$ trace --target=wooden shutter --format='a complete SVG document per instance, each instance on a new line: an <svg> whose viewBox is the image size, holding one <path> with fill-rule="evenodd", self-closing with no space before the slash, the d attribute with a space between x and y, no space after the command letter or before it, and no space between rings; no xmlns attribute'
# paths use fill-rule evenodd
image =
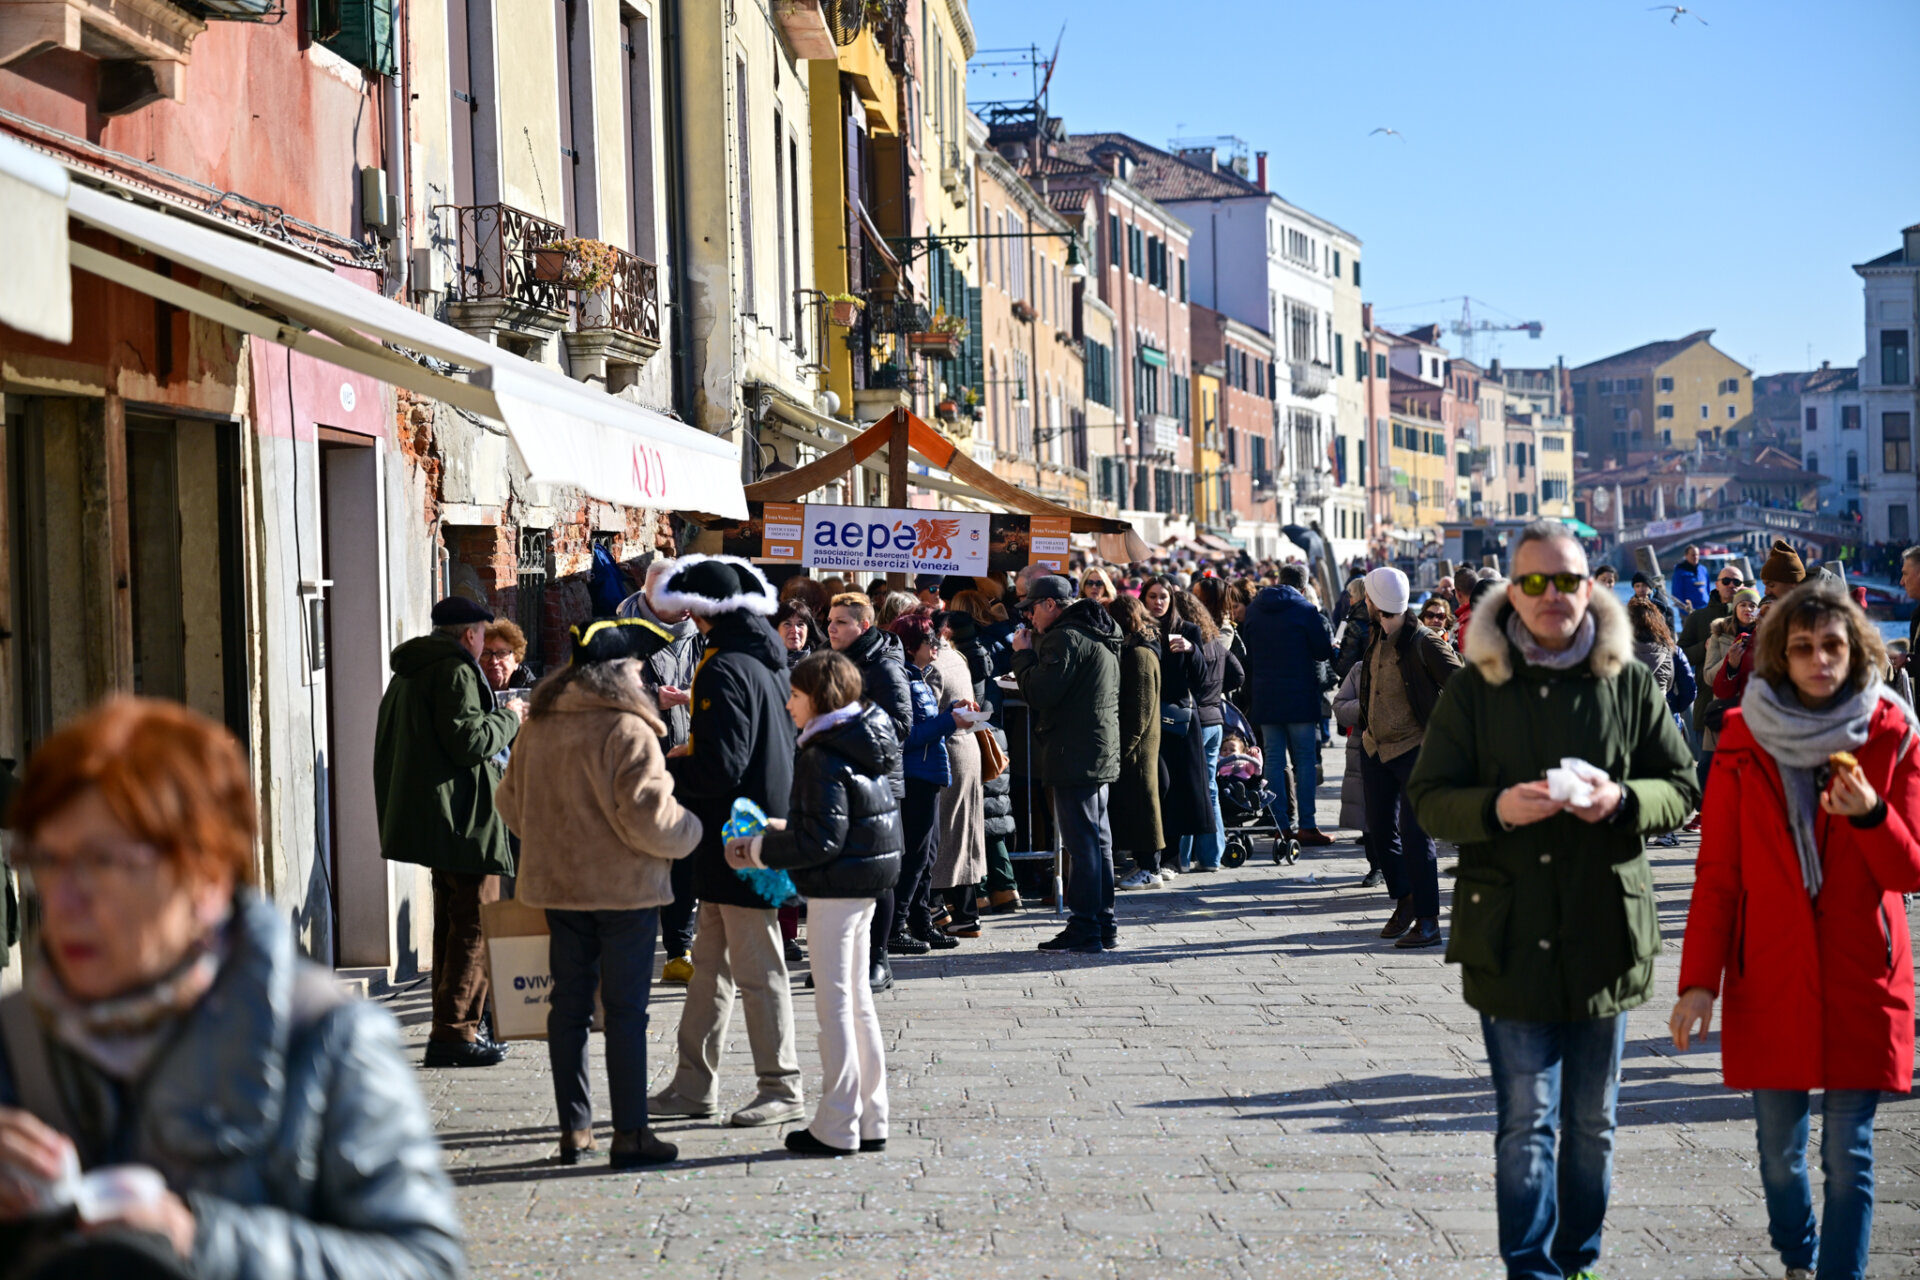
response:
<svg viewBox="0 0 1920 1280"><path fill-rule="evenodd" d="M391 76L397 68L393 0L321 0L315 9L317 31L337 27L337 33L319 40L323 45L360 68L385 76Z"/></svg>

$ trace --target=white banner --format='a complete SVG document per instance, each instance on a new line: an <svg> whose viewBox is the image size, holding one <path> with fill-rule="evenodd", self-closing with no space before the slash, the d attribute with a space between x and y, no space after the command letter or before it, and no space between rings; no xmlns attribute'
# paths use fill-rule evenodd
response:
<svg viewBox="0 0 1920 1280"><path fill-rule="evenodd" d="M805 504L800 559L808 567L868 573L987 575L990 532L988 514L950 511Z"/></svg>
<svg viewBox="0 0 1920 1280"><path fill-rule="evenodd" d="M1704 525L1704 513L1696 511L1684 517L1647 523L1643 533L1644 539L1654 539L1666 537L1700 528Z"/></svg>

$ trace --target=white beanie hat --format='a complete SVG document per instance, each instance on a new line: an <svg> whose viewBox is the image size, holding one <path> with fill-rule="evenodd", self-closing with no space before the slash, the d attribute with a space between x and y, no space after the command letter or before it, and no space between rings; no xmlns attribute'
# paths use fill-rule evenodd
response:
<svg viewBox="0 0 1920 1280"><path fill-rule="evenodd" d="M1366 576L1366 591L1369 599L1384 615L1395 615L1405 612L1410 602L1410 587L1408 578L1401 570L1391 567L1381 567L1371 570Z"/></svg>

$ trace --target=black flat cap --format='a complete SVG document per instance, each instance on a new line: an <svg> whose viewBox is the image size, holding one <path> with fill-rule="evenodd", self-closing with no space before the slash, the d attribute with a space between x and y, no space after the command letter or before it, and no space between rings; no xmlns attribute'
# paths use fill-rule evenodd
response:
<svg viewBox="0 0 1920 1280"><path fill-rule="evenodd" d="M434 626L459 626L494 622L495 614L483 605L466 597L450 596L434 604L431 613L431 621Z"/></svg>

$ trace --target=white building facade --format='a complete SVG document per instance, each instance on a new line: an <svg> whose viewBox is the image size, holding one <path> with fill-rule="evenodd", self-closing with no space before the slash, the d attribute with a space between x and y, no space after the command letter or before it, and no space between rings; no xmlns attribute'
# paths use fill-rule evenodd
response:
<svg viewBox="0 0 1920 1280"><path fill-rule="evenodd" d="M1914 435L1916 414L1920 412L1920 397L1916 396L1914 355L1916 315L1920 315L1920 224L1905 228L1900 249L1854 268L1864 281L1865 355L1860 365L1859 390L1866 443L1861 483L1861 505L1867 541L1911 542L1915 536L1916 511L1920 511L1920 485L1915 484Z"/></svg>

